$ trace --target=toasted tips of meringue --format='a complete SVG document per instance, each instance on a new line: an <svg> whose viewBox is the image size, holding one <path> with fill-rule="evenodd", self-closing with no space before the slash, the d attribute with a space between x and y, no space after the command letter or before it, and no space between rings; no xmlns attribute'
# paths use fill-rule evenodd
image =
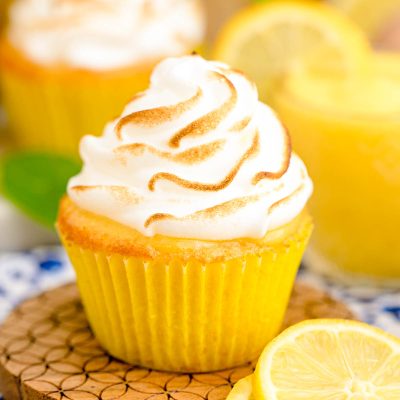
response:
<svg viewBox="0 0 400 400"><path fill-rule="evenodd" d="M211 240L228 240L240 238L262 238L270 230L287 224L302 211L312 191L312 184L302 161L291 151L290 137L271 109L259 102L255 86L243 74L217 62L208 62L197 55L166 59L155 68L149 89L131 101L118 119L107 126L102 137L87 136L82 140L81 149L84 167L81 173L70 180L68 193L73 202L82 208L133 228L146 236L162 235L172 237Z"/></svg>
<svg viewBox="0 0 400 400"><path fill-rule="evenodd" d="M286 173L289 168L292 152L291 140L286 128L285 128L284 132L285 140L285 151L283 156L283 160L280 167L277 171L260 171L253 177L252 182L255 186L259 182L264 179L278 179L282 177ZM301 174L304 176L304 173Z"/></svg>
<svg viewBox="0 0 400 400"><path fill-rule="evenodd" d="M106 70L130 66L146 65L167 56L189 53L203 41L205 30L205 21L202 0L111 0L14 0L10 7L9 23L7 35L13 45L36 63L47 66L64 66L94 70Z"/></svg>
<svg viewBox="0 0 400 400"><path fill-rule="evenodd" d="M181 140L189 136L199 136L216 128L222 121L225 117L234 107L237 101L237 94L236 89L229 79L219 72L214 72L209 79L220 80L226 84L229 89L230 95L219 107L207 113L189 124L174 135L169 141L170 147L179 147Z"/></svg>
<svg viewBox="0 0 400 400"><path fill-rule="evenodd" d="M125 145L116 148L114 152L122 157L125 163L126 161L126 157L143 155L146 151L155 155L161 158L168 159L178 163L187 164L192 164L199 163L213 156L216 152L220 150L225 141L223 140L218 140L213 142L187 149L181 152L174 153L166 151L161 151L154 147L141 143L137 143Z"/></svg>
<svg viewBox="0 0 400 400"><path fill-rule="evenodd" d="M111 186L105 185L96 185L92 186L78 185L77 186L73 186L69 189L77 193L82 193L90 191L98 192L99 191L104 191L108 192L111 196L119 202L127 205L138 204L142 200L139 196L132 193L130 191L127 187L121 186L109 185Z"/></svg>
<svg viewBox="0 0 400 400"><path fill-rule="evenodd" d="M134 112L120 119L116 127L117 133L119 137L122 128L128 124L135 124L145 126L156 126L180 117L185 112L197 104L202 95L202 91L200 87L194 96L193 96L188 99L171 106L166 106L143 110Z"/></svg>
<svg viewBox="0 0 400 400"><path fill-rule="evenodd" d="M105 217L82 209L65 196L61 201L57 224L58 230L62 232L64 238L87 249L129 256L134 256L150 260L162 258L164 262L180 260L186 262L195 259L199 262L206 263L222 262L246 256L257 256L264 252L270 252L273 245L286 251L289 242L296 243L300 240L306 240L312 229L312 221L308 211L304 210L288 224L270 231L261 239L250 240L239 238L235 240L218 241L212 240L195 240L184 238L174 238L158 235L147 237L136 230ZM162 216L155 218L162 220Z"/></svg>
<svg viewBox="0 0 400 400"><path fill-rule="evenodd" d="M227 187L232 181L235 177L239 171L244 162L250 157L256 154L259 148L259 136L256 132L251 146L243 155L224 178L220 182L214 183L205 183L195 182L183 179L175 175L167 173L158 173L153 176L150 180L148 186L151 191L155 191L155 184L157 180L164 179L168 180L176 184L184 187L188 189L203 191L218 191L223 189Z"/></svg>

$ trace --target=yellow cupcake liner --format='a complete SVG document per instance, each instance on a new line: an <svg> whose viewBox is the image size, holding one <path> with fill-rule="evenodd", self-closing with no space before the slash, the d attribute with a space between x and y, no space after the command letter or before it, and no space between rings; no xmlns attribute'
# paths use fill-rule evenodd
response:
<svg viewBox="0 0 400 400"><path fill-rule="evenodd" d="M184 372L202 372L223 369L243 364L258 357L265 346L279 331L298 268L311 228L309 227L294 240L271 247L271 250L260 255L251 255L229 261L206 264L195 261L184 263L178 261L146 260L132 256L95 252L64 240L65 247L75 268L82 298L92 329L100 342L113 356L133 364L161 370Z"/></svg>
<svg viewBox="0 0 400 400"><path fill-rule="evenodd" d="M53 151L77 155L79 141L82 136L87 134L100 135L106 123L121 113L124 107L134 94L147 88L151 71L150 66L148 69L116 72L84 72L71 76L71 72L57 72L46 74L46 69L30 73L25 70L16 68L14 64L2 63L2 68L0 76L2 100L16 144L20 147Z"/></svg>

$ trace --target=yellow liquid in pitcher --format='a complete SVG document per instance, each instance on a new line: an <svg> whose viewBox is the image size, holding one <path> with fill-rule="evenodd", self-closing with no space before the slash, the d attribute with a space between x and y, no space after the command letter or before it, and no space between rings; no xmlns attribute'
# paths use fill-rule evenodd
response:
<svg viewBox="0 0 400 400"><path fill-rule="evenodd" d="M315 220L315 228L309 252L311 262L318 261L323 266L362 275L379 278L400 278L400 57L382 57L376 59L376 70L371 76L349 80L341 80L322 75L294 76L288 78L274 100L274 106L291 133L294 149L305 161L315 185L315 190L310 203L311 212Z"/></svg>

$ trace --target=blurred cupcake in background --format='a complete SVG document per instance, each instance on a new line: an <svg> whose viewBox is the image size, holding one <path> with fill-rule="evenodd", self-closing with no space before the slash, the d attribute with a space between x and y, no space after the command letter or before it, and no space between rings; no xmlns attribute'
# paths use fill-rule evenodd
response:
<svg viewBox="0 0 400 400"><path fill-rule="evenodd" d="M123 110L123 106L133 95L147 87L150 72L156 63L165 56L186 54L197 48L202 42L205 23L200 0L81 0L15 0L8 9L8 23L0 42L1 84L4 106L9 119L9 123L18 145L27 148L37 148L60 152L77 153L79 138L84 134L100 134L105 123Z"/></svg>

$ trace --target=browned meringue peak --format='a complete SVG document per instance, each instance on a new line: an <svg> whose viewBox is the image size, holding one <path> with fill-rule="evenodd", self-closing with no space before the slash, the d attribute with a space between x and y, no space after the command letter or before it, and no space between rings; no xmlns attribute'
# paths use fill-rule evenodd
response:
<svg viewBox="0 0 400 400"><path fill-rule="evenodd" d="M98 213L135 229L146 236L160 235L211 240L228 240L241 237L261 238L270 230L286 224L301 212L312 190L312 185L303 163L292 151L289 135L272 110L258 101L256 87L243 75L217 62L209 62L197 56L168 59L158 65L152 75L150 88L128 104L120 118L108 125L102 138L88 137L83 140L81 150L85 165L81 175L71 180L69 194L80 207ZM122 204L116 200L114 195L102 190L102 186L124 186L140 199L129 204ZM77 191L72 188L79 185L101 185L91 191Z"/></svg>
<svg viewBox="0 0 400 400"><path fill-rule="evenodd" d="M160 213L150 216L145 222L145 228L156 222L167 219L182 220L208 219L210 220L228 216L238 211L238 209L243 208L251 204L260 200L264 196L265 196L271 193L264 193L259 195L247 196L231 200L221 204L202 210L181 218L175 216L170 214L164 214ZM290 201L304 189L304 185L302 185L285 197L277 201L270 206L267 211L267 214L272 212L275 209L283 206ZM275 191L279 190L281 188L277 188Z"/></svg>
<svg viewBox="0 0 400 400"><path fill-rule="evenodd" d="M152 215L146 220L145 225L147 227L153 223L158 221L167 219L184 220L191 220L204 218L211 219L223 216L228 216L236 211L240 208L244 207L252 202L258 201L261 195L254 195L240 198L228 201L224 203L202 210L181 218L175 216L170 214L163 214L161 213Z"/></svg>
<svg viewBox="0 0 400 400"><path fill-rule="evenodd" d="M228 76L234 74L242 76L244 80L247 79L242 72L231 69L221 67L209 73L209 79L223 83L229 90L229 97L219 106L194 120L174 134L168 141L169 146L173 148L178 148L182 140L186 138L199 136L207 134L216 129L237 104L237 93L235 87ZM130 113L122 117L118 122L115 129L118 138L121 139L122 130L129 125L132 126L153 127L164 124L179 118L184 114L194 109L204 97L204 92L200 86L194 95L187 99L176 104L169 105L136 111ZM251 123L252 114L240 119L233 123L229 130L236 131L244 130ZM142 93L138 98L134 98L131 104L136 100L140 100L143 95ZM252 88L256 93L256 88L252 83L248 82Z"/></svg>
<svg viewBox="0 0 400 400"><path fill-rule="evenodd" d="M117 135L121 140L121 130L128 124L133 124L145 126L154 126L159 125L177 118L194 107L202 97L203 93L201 88L198 89L195 95L188 99L173 105L138 111L129 114L120 119L115 129Z"/></svg>
<svg viewBox="0 0 400 400"><path fill-rule="evenodd" d="M229 79L222 73L214 71L211 76L225 83L229 89L230 95L226 101L221 106L192 122L187 126L175 134L169 141L169 145L172 147L179 147L181 140L187 137L202 135L216 129L229 112L233 109L237 101L237 92L235 87Z"/></svg>
<svg viewBox="0 0 400 400"><path fill-rule="evenodd" d="M261 180L266 179L278 179L282 177L287 171L289 167L291 159L292 152L292 148L291 141L289 134L286 128L284 130L285 144L284 149L285 147L284 156L280 168L276 171L261 171L254 175L252 182L254 185L258 184Z"/></svg>
<svg viewBox="0 0 400 400"><path fill-rule="evenodd" d="M241 131L248 127L252 120L252 116L248 116L234 123L229 130L230 131L234 132Z"/></svg>
<svg viewBox="0 0 400 400"><path fill-rule="evenodd" d="M181 152L175 153L158 150L157 148L143 143L137 143L124 145L117 147L114 151L120 158L121 162L125 163L129 157L133 157L143 155L146 151L161 158L167 159L178 163L187 164L196 164L206 160L216 154L216 152L222 149L222 147L226 141L224 140L217 140L212 142L190 148Z"/></svg>
<svg viewBox="0 0 400 400"><path fill-rule="evenodd" d="M154 191L156 182L163 179L168 180L176 184L185 188L200 191L218 191L223 189L227 187L233 180L246 160L253 156L257 154L259 150L259 133L256 131L254 135L252 143L250 147L242 156L223 180L217 183L205 183L195 182L183 179L174 174L166 173L161 172L156 174L152 177L148 183L149 190Z"/></svg>

